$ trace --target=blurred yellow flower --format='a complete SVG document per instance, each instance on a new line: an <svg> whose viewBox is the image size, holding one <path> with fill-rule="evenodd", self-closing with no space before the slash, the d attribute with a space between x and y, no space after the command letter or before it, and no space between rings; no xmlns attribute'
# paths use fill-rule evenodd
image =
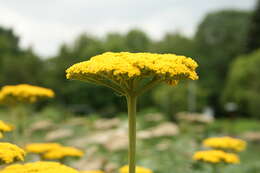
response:
<svg viewBox="0 0 260 173"><path fill-rule="evenodd" d="M213 137L204 140L203 143L204 146L207 147L218 149L231 150L238 152L244 150L246 147L246 142L240 139L233 138L229 137Z"/></svg>
<svg viewBox="0 0 260 173"><path fill-rule="evenodd" d="M83 171L80 171L80 173L106 173L104 171L98 170L87 170Z"/></svg>
<svg viewBox="0 0 260 173"><path fill-rule="evenodd" d="M84 154L84 152L76 148L72 147L66 147L63 146L56 148L52 150L50 150L42 155L43 160L44 159L53 160L61 159L65 157L82 157Z"/></svg>
<svg viewBox="0 0 260 173"><path fill-rule="evenodd" d="M8 164L16 161L22 161L24 160L25 152L24 150L13 144L4 142L1 142L0 145L0 160L4 163Z"/></svg>
<svg viewBox="0 0 260 173"><path fill-rule="evenodd" d="M20 164L16 164L9 166L8 166L1 171L0 172L1 173L78 173L80 172L74 169L56 162L34 162L32 163Z"/></svg>
<svg viewBox="0 0 260 173"><path fill-rule="evenodd" d="M25 146L25 150L28 152L32 153L41 154L47 152L51 150L55 150L57 148L61 147L61 145L57 143L30 143L32 144L28 144Z"/></svg>
<svg viewBox="0 0 260 173"><path fill-rule="evenodd" d="M154 172L150 169L138 166L136 166L136 171L134 172L139 173L152 173ZM126 165L124 166L119 169L119 173L129 173L129 167L130 166Z"/></svg>
<svg viewBox="0 0 260 173"><path fill-rule="evenodd" d="M2 104L11 105L19 103L33 103L41 99L46 98L53 98L55 94L54 93L51 89L44 88L42 87L34 86L26 84L21 84L19 85L8 85L3 87L0 91L0 103Z"/></svg>
<svg viewBox="0 0 260 173"><path fill-rule="evenodd" d="M206 150L204 151L200 151L196 152L193 156L193 160L201 161L209 163L213 163L213 164L217 163L221 163L238 164L240 161L239 156L235 154L231 153L227 153L223 151L219 150Z"/></svg>
<svg viewBox="0 0 260 173"><path fill-rule="evenodd" d="M1 120L0 121L0 139L4 137L4 132L9 132L13 130L14 128L12 125L8 124Z"/></svg>

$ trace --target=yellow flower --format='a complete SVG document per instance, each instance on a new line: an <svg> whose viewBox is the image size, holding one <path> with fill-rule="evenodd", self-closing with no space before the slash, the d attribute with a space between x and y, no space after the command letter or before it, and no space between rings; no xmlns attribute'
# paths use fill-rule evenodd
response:
<svg viewBox="0 0 260 173"><path fill-rule="evenodd" d="M0 139L4 137L4 132L9 132L13 130L15 128L11 125L6 123L1 120L0 121Z"/></svg>
<svg viewBox="0 0 260 173"><path fill-rule="evenodd" d="M44 88L42 87L34 86L26 84L21 84L19 85L8 85L3 87L0 92L0 103L2 104L11 105L19 103L33 103L41 99L46 98L53 98L55 94L54 93L51 89Z"/></svg>
<svg viewBox="0 0 260 173"><path fill-rule="evenodd" d="M208 150L204 151L200 151L196 152L193 156L193 160L201 161L203 162L214 163L212 164L219 163L225 163L234 164L238 164L240 161L239 157L235 154L231 153L227 153L223 151L219 150Z"/></svg>
<svg viewBox="0 0 260 173"><path fill-rule="evenodd" d="M84 155L83 151L82 151L78 149L73 147L65 147L61 146L61 147L56 148L47 152L42 155L42 158L45 159L52 160L61 159L65 157L82 157Z"/></svg>
<svg viewBox="0 0 260 173"><path fill-rule="evenodd" d="M125 91L130 88L132 80L138 81L145 78L150 79L157 82L165 82L171 85L175 85L182 79L189 79L194 80L199 79L195 71L198 65L195 61L190 58L184 56L180 56L173 54L164 54L142 53L134 53L124 52L116 53L108 52L103 54L92 57L90 60L75 64L66 70L66 75L68 79L73 79L80 80L93 83L111 87L120 91Z"/></svg>
<svg viewBox="0 0 260 173"><path fill-rule="evenodd" d="M209 147L219 149L232 150L238 152L244 150L246 147L246 142L242 140L234 138L228 137L213 137L211 138L206 139L203 141L203 145L206 147Z"/></svg>
<svg viewBox="0 0 260 173"><path fill-rule="evenodd" d="M104 171L98 170L87 170L83 171L80 171L80 173L104 173Z"/></svg>
<svg viewBox="0 0 260 173"><path fill-rule="evenodd" d="M5 143L1 142L0 145L0 160L4 163L8 164L16 161L23 161L24 159L25 153L26 152L17 146L13 144L7 143Z"/></svg>
<svg viewBox="0 0 260 173"><path fill-rule="evenodd" d="M152 173L154 172L150 169L138 166L136 166L136 173ZM119 173L128 173L129 169L129 167L130 166L126 165L124 166L119 169Z"/></svg>
<svg viewBox="0 0 260 173"><path fill-rule="evenodd" d="M34 163L20 164L15 164L7 167L1 171L0 172L1 173L79 173L78 171L74 169L56 162L32 162Z"/></svg>
<svg viewBox="0 0 260 173"><path fill-rule="evenodd" d="M25 150L28 152L32 153L41 154L47 152L51 150L54 150L60 147L61 147L61 145L57 143L30 143L32 144L28 144L25 146Z"/></svg>
<svg viewBox="0 0 260 173"><path fill-rule="evenodd" d="M1 120L0 121L0 131L5 132L9 132L13 130L14 128L12 125L8 124Z"/></svg>

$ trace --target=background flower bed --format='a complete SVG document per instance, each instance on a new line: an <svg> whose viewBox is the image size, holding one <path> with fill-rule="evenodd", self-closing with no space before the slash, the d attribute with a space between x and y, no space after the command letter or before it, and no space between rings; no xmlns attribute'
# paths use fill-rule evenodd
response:
<svg viewBox="0 0 260 173"><path fill-rule="evenodd" d="M30 119L29 123L31 127L27 131L28 142L53 142L51 141L59 142L65 145L70 145L79 147L86 151L86 155L79 160L67 160L66 164L70 165L77 168L86 169L103 168L109 172L117 171L118 168L127 163L127 144L123 137L127 129L127 114L119 114L113 119L103 119L98 115L76 116L62 110L47 107L42 111L33 115ZM179 132L170 134L170 136L164 136L162 131L162 136L157 137L149 136L137 140L137 163L142 166L150 168L157 173L173 172L178 173L186 172L189 173L205 173L210 171L210 167L198 165L192 161L192 156L195 151L202 148L201 141L207 137L216 135L220 136L229 135L249 140L251 136L247 136L247 132L260 132L259 121L239 119L232 121L225 119L220 119L210 125L192 124L187 125L178 124ZM254 142L248 141L248 148L240 154L241 158L241 164L228 166L222 169L223 173L231 173L235 172L240 173L258 173L260 170L260 162L259 158L260 152L259 140ZM170 123L164 116L156 111L150 110L145 110L137 114L137 127L138 131L148 131L161 124ZM33 155L28 155L25 161L31 161L36 159ZM0 118L5 120L7 117L5 116L6 112L0 112ZM11 134L6 134L8 139Z"/></svg>

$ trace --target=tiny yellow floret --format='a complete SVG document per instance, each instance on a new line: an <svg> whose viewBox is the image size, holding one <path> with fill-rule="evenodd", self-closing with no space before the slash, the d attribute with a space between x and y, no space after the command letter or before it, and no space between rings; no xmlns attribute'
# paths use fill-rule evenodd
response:
<svg viewBox="0 0 260 173"><path fill-rule="evenodd" d="M51 89L49 89L41 87L25 84L22 84L18 85L7 85L3 87L2 88L0 91L0 104L11 105L13 105L19 103L32 103L36 102L41 99L48 98L53 98L55 94L54 93Z"/></svg>
<svg viewBox="0 0 260 173"><path fill-rule="evenodd" d="M240 139L238 139L230 137L210 137L212 138L208 138L203 141L203 145L206 147L214 148L217 149L230 150L238 152L241 151L245 150L246 146L246 142Z"/></svg>
<svg viewBox="0 0 260 173"><path fill-rule="evenodd" d="M207 150L203 151L200 151L196 152L193 156L193 160L205 162L214 164L221 163L237 164L240 163L240 159L239 159L238 155L231 153L227 153L221 150Z"/></svg>
<svg viewBox="0 0 260 173"><path fill-rule="evenodd" d="M151 169L138 166L136 166L136 173L153 173L153 171ZM119 173L129 173L129 167L130 166L126 165L124 166L119 169Z"/></svg>
<svg viewBox="0 0 260 173"><path fill-rule="evenodd" d="M24 160L25 152L24 150L13 144L4 142L1 142L0 145L0 158L1 162L5 163L7 164L12 163L16 161L22 161Z"/></svg>
<svg viewBox="0 0 260 173"><path fill-rule="evenodd" d="M44 162L38 161L40 162L35 162L23 164L16 164L9 166L8 166L1 171L0 172L1 173L78 173L80 172L74 169L56 162Z"/></svg>

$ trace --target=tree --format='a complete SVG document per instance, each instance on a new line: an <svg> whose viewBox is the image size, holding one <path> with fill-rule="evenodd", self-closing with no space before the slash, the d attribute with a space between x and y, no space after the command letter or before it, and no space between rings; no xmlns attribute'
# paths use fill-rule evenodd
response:
<svg viewBox="0 0 260 173"><path fill-rule="evenodd" d="M219 103L219 94L223 89L226 78L227 73L231 62L239 55L243 52L248 25L249 21L250 13L245 11L229 10L225 10L208 14L204 19L199 26L195 37L197 53L199 58L198 60L200 65L199 71L202 87L208 90L210 103L214 107L218 109Z"/></svg>
<svg viewBox="0 0 260 173"><path fill-rule="evenodd" d="M184 54L188 56L192 56L196 53L194 52L195 50L194 41L191 39L184 36L179 33L169 33L165 35L162 40L159 41L154 43L153 44L152 48L151 48L153 52L162 53L171 53L180 54L180 55Z"/></svg>
<svg viewBox="0 0 260 173"><path fill-rule="evenodd" d="M170 86L164 85L157 87L153 93L153 99L155 103L161 110L163 112L170 118L168 119L172 119L175 114L182 111L187 111L189 106L188 100L189 94L189 82L183 82L174 87ZM207 93L196 83L196 92L194 93L196 98L196 110L193 111L201 111L206 104L206 100L205 97Z"/></svg>
<svg viewBox="0 0 260 173"><path fill-rule="evenodd" d="M259 69L260 63L260 49L250 54L241 56L234 61L231 66L231 69L228 75L228 79L224 91L222 95L222 104L224 105L229 102L234 102L239 106L239 110L242 114L260 118L260 111L259 107L260 101L260 95L259 91L260 85L260 67Z"/></svg>
<svg viewBox="0 0 260 173"><path fill-rule="evenodd" d="M149 50L150 44L150 40L146 34L142 31L141 30L133 29L126 34L125 39L125 43L128 51L133 52L144 52Z"/></svg>
<svg viewBox="0 0 260 173"><path fill-rule="evenodd" d="M9 84L25 83L38 84L40 83L39 75L40 71L39 70L42 66L42 62L39 58L33 51L32 49L21 49L19 46L19 37L15 35L11 29L7 29L0 27L0 74L1 86Z"/></svg>
<svg viewBox="0 0 260 173"><path fill-rule="evenodd" d="M260 48L260 0L258 0L255 11L254 11L252 15L250 24L249 25L249 30L247 38L246 51L248 53L249 53L255 50Z"/></svg>

